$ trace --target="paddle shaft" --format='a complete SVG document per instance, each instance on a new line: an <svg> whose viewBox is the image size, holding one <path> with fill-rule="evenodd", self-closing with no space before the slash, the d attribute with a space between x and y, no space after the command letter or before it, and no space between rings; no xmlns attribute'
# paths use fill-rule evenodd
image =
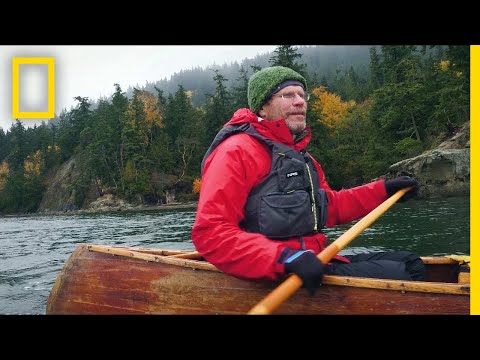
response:
<svg viewBox="0 0 480 360"><path fill-rule="evenodd" d="M398 191L382 203L359 221L332 243L328 246L317 256L323 263L327 263L341 250L345 247L364 230L380 217L384 213L407 192L413 188L409 187ZM296 290L302 286L302 279L297 275L294 274L289 277L249 311L248 314L270 314L292 295Z"/></svg>

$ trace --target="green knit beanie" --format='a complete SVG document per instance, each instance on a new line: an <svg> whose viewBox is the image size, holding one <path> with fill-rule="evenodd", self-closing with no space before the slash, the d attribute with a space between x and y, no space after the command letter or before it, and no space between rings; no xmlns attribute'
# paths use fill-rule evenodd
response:
<svg viewBox="0 0 480 360"><path fill-rule="evenodd" d="M257 113L265 102L267 101L279 85L288 80L299 81L304 85L304 90L307 91L307 86L306 79L301 75L295 71L289 68L281 66L274 66L265 68L253 74L249 79L247 92L248 104L252 112Z"/></svg>

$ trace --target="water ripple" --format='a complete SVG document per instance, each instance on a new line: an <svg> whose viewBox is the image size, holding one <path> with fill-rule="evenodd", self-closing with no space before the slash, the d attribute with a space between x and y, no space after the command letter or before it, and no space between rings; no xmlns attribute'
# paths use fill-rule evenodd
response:
<svg viewBox="0 0 480 360"><path fill-rule="evenodd" d="M77 215L0 217L0 314L44 314L50 289L68 257L79 244L92 243L102 245L114 245L148 247L154 248L194 250L190 235L195 216L195 211L187 210L100 214L87 214ZM454 254L462 255L470 253L470 211L468 198L455 198L446 200L412 201L405 204L398 203L342 250L341 254L356 254L374 251L411 250L422 256ZM324 230L331 243L352 226L353 223Z"/></svg>

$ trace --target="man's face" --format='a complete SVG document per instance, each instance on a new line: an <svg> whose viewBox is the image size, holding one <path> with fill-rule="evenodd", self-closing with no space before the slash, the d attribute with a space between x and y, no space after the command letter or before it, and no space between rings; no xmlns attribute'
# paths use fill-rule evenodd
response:
<svg viewBox="0 0 480 360"><path fill-rule="evenodd" d="M305 93L302 87L292 85L284 88L270 98L262 107L259 112L259 114L264 120L271 121L277 120L282 118L285 119L286 124L292 134L298 133L305 129L306 125L306 120L307 102L305 99Z"/></svg>

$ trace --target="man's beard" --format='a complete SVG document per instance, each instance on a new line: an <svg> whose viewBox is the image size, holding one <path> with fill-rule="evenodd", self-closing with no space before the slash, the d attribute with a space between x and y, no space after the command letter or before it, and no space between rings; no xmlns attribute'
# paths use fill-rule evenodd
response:
<svg viewBox="0 0 480 360"><path fill-rule="evenodd" d="M306 120L305 120L301 122L296 121L292 121L287 119L285 121L288 128L292 134L296 134L302 131L306 128Z"/></svg>

